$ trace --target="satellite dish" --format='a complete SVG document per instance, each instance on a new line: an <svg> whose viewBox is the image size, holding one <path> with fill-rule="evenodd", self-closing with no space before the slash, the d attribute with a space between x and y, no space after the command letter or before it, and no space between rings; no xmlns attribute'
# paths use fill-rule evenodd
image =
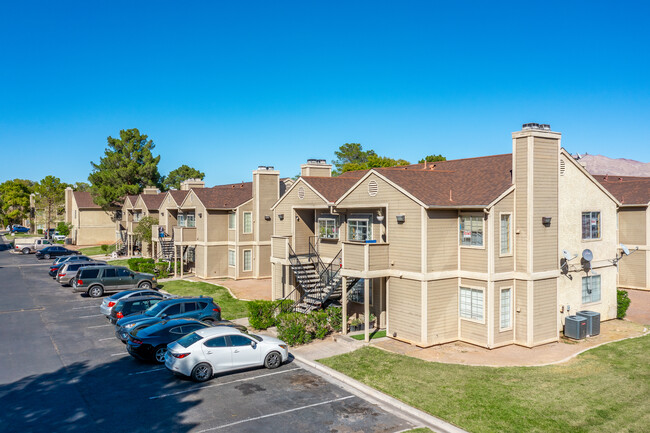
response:
<svg viewBox="0 0 650 433"><path fill-rule="evenodd" d="M566 261L568 261L572 260L578 256L573 256L566 250L562 250L562 253Z"/></svg>
<svg viewBox="0 0 650 433"><path fill-rule="evenodd" d="M582 253L582 257L585 261L590 262L593 260L593 254L591 250L589 249L585 249Z"/></svg>
<svg viewBox="0 0 650 433"><path fill-rule="evenodd" d="M620 244L620 246L622 250L625 255L629 255L630 253L630 251L624 244Z"/></svg>

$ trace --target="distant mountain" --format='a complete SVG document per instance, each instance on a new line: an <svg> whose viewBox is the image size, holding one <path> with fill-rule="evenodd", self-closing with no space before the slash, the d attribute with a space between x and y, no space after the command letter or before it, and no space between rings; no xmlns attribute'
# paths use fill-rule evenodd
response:
<svg viewBox="0 0 650 433"><path fill-rule="evenodd" d="M650 177L650 163L645 163L638 161L623 158L615 159L600 155L594 155L584 154L577 161L582 164L590 174L629 176L635 176ZM577 155L572 156L577 157Z"/></svg>

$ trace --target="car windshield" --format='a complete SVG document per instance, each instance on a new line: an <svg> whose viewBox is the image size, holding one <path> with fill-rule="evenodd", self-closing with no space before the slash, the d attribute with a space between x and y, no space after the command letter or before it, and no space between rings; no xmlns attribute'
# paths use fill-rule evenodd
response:
<svg viewBox="0 0 650 433"><path fill-rule="evenodd" d="M248 336L258 341L259 342L260 342L264 339L262 337L254 334L248 334Z"/></svg>
<svg viewBox="0 0 650 433"><path fill-rule="evenodd" d="M163 303L159 303L155 305L146 310L144 314L151 317L154 317L158 315L166 305L163 304Z"/></svg>
<svg viewBox="0 0 650 433"><path fill-rule="evenodd" d="M177 344L178 343L185 348L187 348L198 341L199 341L204 338L194 332L192 333L187 335L177 340Z"/></svg>

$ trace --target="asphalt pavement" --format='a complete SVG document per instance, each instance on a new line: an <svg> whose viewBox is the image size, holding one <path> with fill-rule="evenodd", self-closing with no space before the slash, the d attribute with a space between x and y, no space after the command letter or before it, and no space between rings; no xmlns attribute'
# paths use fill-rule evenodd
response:
<svg viewBox="0 0 650 433"><path fill-rule="evenodd" d="M142 431L173 432L397 432L413 428L412 422L367 401L354 393L304 369L292 360L275 370L260 368L219 375L209 382L200 384L171 375L163 366L136 361L129 356L124 345L114 337L114 328L99 312L100 299L88 298L60 285L47 275L49 262L39 261L32 255L26 256L0 251L0 387L0 432L138 432Z"/></svg>

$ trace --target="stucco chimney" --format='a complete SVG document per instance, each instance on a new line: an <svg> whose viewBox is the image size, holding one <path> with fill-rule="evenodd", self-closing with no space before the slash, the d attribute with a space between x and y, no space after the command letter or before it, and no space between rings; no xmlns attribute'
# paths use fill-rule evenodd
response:
<svg viewBox="0 0 650 433"><path fill-rule="evenodd" d="M153 186L148 186L144 188L142 193L145 194L156 194L160 193L160 191L157 187Z"/></svg>
<svg viewBox="0 0 650 433"><path fill-rule="evenodd" d="M308 159L307 163L301 165L301 176L324 177L331 177L332 166L331 164L327 164L325 159Z"/></svg>
<svg viewBox="0 0 650 433"><path fill-rule="evenodd" d="M182 181L180 185L180 190L187 190L199 188L205 188L205 182L200 179L188 179L183 181Z"/></svg>

